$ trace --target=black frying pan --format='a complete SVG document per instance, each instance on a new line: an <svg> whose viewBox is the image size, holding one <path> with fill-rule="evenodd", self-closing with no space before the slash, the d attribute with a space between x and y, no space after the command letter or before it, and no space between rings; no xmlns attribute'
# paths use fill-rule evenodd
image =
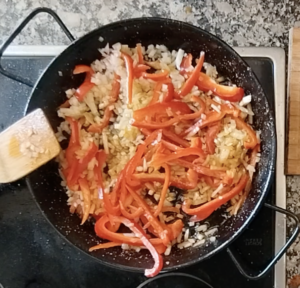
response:
<svg viewBox="0 0 300 288"><path fill-rule="evenodd" d="M97 29L77 40L72 42L70 46L54 59L34 86L26 111L28 113L37 108L43 108L54 130L62 120L57 117L56 109L65 99L64 91L72 87L78 87L83 80L83 75L74 76L72 72L75 64L89 64L100 56L98 49L104 47L107 43L112 44L120 42L133 47L139 42L146 46L150 44L164 44L171 50L181 48L197 57L201 50L205 51L206 61L217 67L219 73L229 78L236 84L244 88L246 94L253 95L254 128L261 131L261 160L258 164L250 194L237 216L229 218L219 229L216 243L209 244L204 247L179 250L173 249L171 255L164 257L170 264L163 269L169 271L196 263L212 256L226 247L239 236L255 216L265 199L274 176L276 157L276 137L274 113L270 108L269 104L260 84L251 70L238 54L221 40L205 31L185 23L168 19L154 18L140 18L116 22ZM58 171L58 164L52 161L31 174L27 178L28 185L35 199L48 221L72 244L87 253L88 248L99 242L99 238L95 235L92 223L88 222L82 227L79 218L75 215L71 215L66 204L67 197L60 184L61 180ZM141 272L152 265L152 259L148 251L134 252L129 255L122 252L120 247L100 250L88 254L102 263L118 268ZM75 40L53 11L46 8L41 8L34 11L16 30L0 50L0 56L13 39L33 16L40 12L46 12L52 15L59 23L70 39ZM219 209L206 220L212 225L218 225L225 220L221 215L225 209ZM275 264L298 234L297 227L293 236L259 277ZM1 68L0 72L29 86L29 81L13 75ZM285 214L289 212L270 206L276 210ZM234 261L238 264L232 253L228 250ZM98 40L100 36L105 39L102 43ZM63 77L59 76L58 71L63 72ZM293 218L297 221L296 217L292 214Z"/></svg>

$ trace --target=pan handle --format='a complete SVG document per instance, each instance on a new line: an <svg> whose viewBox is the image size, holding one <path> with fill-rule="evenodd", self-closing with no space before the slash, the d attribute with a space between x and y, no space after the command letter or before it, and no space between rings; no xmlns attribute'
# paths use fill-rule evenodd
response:
<svg viewBox="0 0 300 288"><path fill-rule="evenodd" d="M257 280L261 278L266 275L269 271L279 260L291 245L294 241L299 233L300 232L299 221L298 217L293 213L274 205L272 205L265 203L265 207L269 208L277 212L284 214L289 217L291 217L294 221L293 233L286 243L275 256L266 267L265 269L256 275L252 275L246 272L240 263L234 255L230 248L227 248L227 252L238 269L241 274L250 280Z"/></svg>
<svg viewBox="0 0 300 288"><path fill-rule="evenodd" d="M59 25L71 42L73 42L75 39L68 29L56 13L52 10L48 8L44 7L40 7L31 12L21 23L8 38L3 44L0 49L0 73L11 79L19 82L28 86L32 88L35 84L30 81L20 76L16 75L9 71L5 70L2 66L1 62L2 58L4 52L11 43L19 34L28 23L31 20L38 14L41 13L45 13L50 14Z"/></svg>

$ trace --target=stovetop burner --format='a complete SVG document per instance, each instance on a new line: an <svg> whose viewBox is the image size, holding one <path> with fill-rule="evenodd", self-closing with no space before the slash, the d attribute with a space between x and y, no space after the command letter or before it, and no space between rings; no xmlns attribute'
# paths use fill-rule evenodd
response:
<svg viewBox="0 0 300 288"><path fill-rule="evenodd" d="M178 280L184 276L175 276L170 278L176 285L170 286L171 281L166 281L163 273L160 284L140 286L145 280L143 275L116 270L102 265L75 248L68 243L49 225L36 205L23 180L7 185L0 185L0 282L4 288L9 287L104 287L108 288L119 287L129 288L138 287L148 288L153 287L211 287L204 284L191 286L179 286L183 284L188 285L188 280ZM254 220L242 235L231 245L232 249L249 272L257 273L265 267L285 241L285 224L283 216L274 214L272 210L263 207ZM178 271L178 272L196 276L215 288L248 287L267 288L271 287L280 288L285 287L285 260L281 260L265 277L254 282L247 279L239 272L226 251L222 251L208 260ZM276 110L278 149L283 149L284 123L284 112L284 90L279 90L279 84L285 89L284 76L278 85L278 69L284 71L284 53L281 49L265 48L261 50L250 48L244 48L238 50L252 68L260 81L272 107ZM23 114L31 90L25 86L0 75L1 92L0 97L0 131L20 118ZM25 76L34 82L54 56L43 56L33 57L34 53L47 55L45 46L38 49L24 49L22 54L15 49L11 49L12 56L3 59L3 66ZM267 198L267 202L285 207L285 181L283 170L284 153L277 158L276 183L273 183ZM189 280L197 281L192 276ZM275 193L279 190L281 194Z"/></svg>

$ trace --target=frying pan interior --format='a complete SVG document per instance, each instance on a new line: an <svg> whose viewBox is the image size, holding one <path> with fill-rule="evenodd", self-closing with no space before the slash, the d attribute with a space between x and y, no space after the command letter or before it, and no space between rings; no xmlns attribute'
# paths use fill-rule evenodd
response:
<svg viewBox="0 0 300 288"><path fill-rule="evenodd" d="M253 98L254 124L255 128L261 131L262 145L261 159L254 177L253 186L248 198L236 217L229 218L219 229L216 242L200 248L194 248L179 250L173 249L171 255L163 258L170 263L163 269L170 270L192 264L212 255L226 246L246 227L258 210L266 195L273 175L276 155L276 140L273 111L271 111L266 97L258 81L251 70L239 56L221 40L202 30L193 26L172 20L153 18L141 18L122 21L105 26L93 31L75 42L53 61L37 83L27 107L27 113L39 107L43 109L48 117L54 130L58 126L61 120L57 117L57 108L65 99L64 91L73 87L78 87L83 80L83 75L73 75L72 70L76 64L89 64L101 56L97 48L103 48L107 43L112 44L119 42L134 47L139 41L142 45L157 44L164 44L171 50L181 48L193 54L194 58L198 57L201 50L206 52L206 61L216 66L219 73L231 79L235 84L244 88L246 95L251 94ZM68 198L60 185L61 181L58 172L58 166L56 162L52 161L30 175L27 179L28 184L37 202L49 221L67 240L80 249L87 252L89 247L100 242L95 235L92 222L81 226L79 217L70 214L66 202ZM124 253L119 247L92 252L91 256L106 264L116 267L133 271L140 271L152 265L152 258L147 251ZM218 225L223 221L224 209L219 209L207 220L212 225ZM103 43L98 40L100 36L104 38ZM59 76L58 71L62 71L63 77Z"/></svg>

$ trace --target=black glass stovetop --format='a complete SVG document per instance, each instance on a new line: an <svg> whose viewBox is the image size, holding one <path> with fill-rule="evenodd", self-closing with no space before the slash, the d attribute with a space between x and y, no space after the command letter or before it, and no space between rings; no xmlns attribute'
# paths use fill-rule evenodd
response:
<svg viewBox="0 0 300 288"><path fill-rule="evenodd" d="M85 288L134 288L147 279L143 275L117 270L104 266L66 242L45 219L27 188L24 179L14 183L0 186L0 283L5 288L39 287L44 288ZM274 255L275 224L275 215L271 210L263 207L254 220L247 229L231 246L239 255L245 266L254 271L260 271ZM269 288L274 287L274 270L270 271L266 277L257 281L250 281L241 275L225 251L223 251L211 258L193 266L177 271L191 274L203 279L216 288ZM0 131L22 117L31 89L0 75ZM34 58L19 57L3 59L3 66L29 78L34 82L52 58L48 57ZM245 58L256 74L262 85L272 107L274 107L274 93L273 62L267 58ZM274 204L275 194L275 183L269 193L267 201ZM162 288L170 288L167 281L165 286L158 286Z"/></svg>

